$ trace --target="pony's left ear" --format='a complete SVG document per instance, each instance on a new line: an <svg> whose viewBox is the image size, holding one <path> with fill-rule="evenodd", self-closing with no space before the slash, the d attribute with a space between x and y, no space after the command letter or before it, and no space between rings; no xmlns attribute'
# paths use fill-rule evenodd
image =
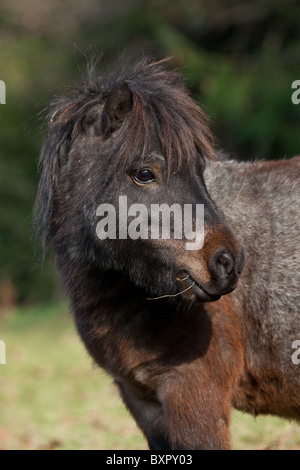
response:
<svg viewBox="0 0 300 470"><path fill-rule="evenodd" d="M102 130L103 134L107 137L110 135L120 127L125 117L129 112L132 108L133 103L132 94L126 82L121 82L120 84L116 85L110 93L106 101L103 112L102 117Z"/></svg>

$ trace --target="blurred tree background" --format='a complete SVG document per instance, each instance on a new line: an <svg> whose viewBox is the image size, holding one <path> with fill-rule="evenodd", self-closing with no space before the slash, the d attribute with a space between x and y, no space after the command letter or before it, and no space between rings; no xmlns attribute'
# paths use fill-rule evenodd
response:
<svg viewBox="0 0 300 470"><path fill-rule="evenodd" d="M73 85L83 73L86 55L94 51L104 53L104 62L114 61L124 49L129 58L136 59L144 52L160 58L173 55L173 64L181 71L193 95L209 115L220 146L240 159L272 159L292 156L300 152L300 108L291 103L291 83L300 77L300 2L295 0L70 0L49 2L37 0L0 0L0 79L5 81L7 90L6 105L0 105L0 307L6 308L18 302L24 304L49 301L59 296L51 263L39 267L31 238L32 211L38 179L37 162L44 132L42 114L48 103L55 95L64 93L65 85Z"/></svg>

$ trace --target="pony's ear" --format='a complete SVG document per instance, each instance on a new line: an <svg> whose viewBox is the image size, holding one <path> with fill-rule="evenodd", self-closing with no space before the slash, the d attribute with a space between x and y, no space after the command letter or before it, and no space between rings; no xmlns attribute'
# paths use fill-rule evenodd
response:
<svg viewBox="0 0 300 470"><path fill-rule="evenodd" d="M121 125L125 117L129 112L132 108L133 103L132 94L126 82L121 82L120 84L116 85L110 93L106 101L103 112L102 117L102 130L103 134L107 137L113 132L118 129Z"/></svg>

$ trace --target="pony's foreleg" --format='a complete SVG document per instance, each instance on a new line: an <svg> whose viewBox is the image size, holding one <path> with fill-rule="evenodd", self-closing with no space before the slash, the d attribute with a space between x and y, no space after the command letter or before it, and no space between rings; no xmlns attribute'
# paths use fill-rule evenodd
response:
<svg viewBox="0 0 300 470"><path fill-rule="evenodd" d="M171 450L172 448L168 438L168 433L161 403L154 398L137 392L129 386L122 383L117 383L124 402L147 439L150 450Z"/></svg>
<svg viewBox="0 0 300 470"><path fill-rule="evenodd" d="M204 384L199 377L189 382L189 375L179 374L173 374L160 378L160 383L155 398L144 395L124 384L118 384L123 400L147 439L150 449L157 450L230 449L229 427L231 404L230 396L225 391L223 387L213 381Z"/></svg>
<svg viewBox="0 0 300 470"><path fill-rule="evenodd" d="M178 450L226 450L230 449L230 433L229 429L230 423L231 401L229 394L226 395L225 389L222 394L221 387L212 380L205 384L195 380L190 382L183 377L179 377L172 385L169 381L161 393L161 400L165 424L168 431L168 438L171 449Z"/></svg>

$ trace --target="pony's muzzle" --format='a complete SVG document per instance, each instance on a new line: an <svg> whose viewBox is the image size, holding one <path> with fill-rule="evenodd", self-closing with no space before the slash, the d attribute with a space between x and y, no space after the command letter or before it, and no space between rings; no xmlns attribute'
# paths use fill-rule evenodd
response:
<svg viewBox="0 0 300 470"><path fill-rule="evenodd" d="M214 285L214 289L219 295L223 295L230 292L235 289L239 276L243 269L245 261L243 250L241 249L237 256L234 256L226 247L221 247L212 255L210 259L208 264L210 272Z"/></svg>

